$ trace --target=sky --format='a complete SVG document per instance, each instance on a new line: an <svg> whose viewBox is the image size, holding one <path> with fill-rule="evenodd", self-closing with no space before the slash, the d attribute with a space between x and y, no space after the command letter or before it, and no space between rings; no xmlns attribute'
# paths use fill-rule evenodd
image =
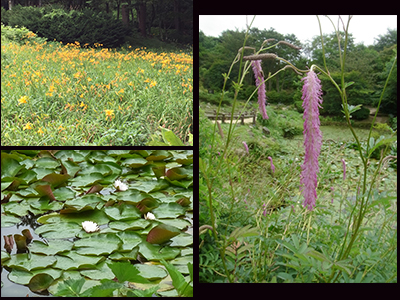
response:
<svg viewBox="0 0 400 300"><path fill-rule="evenodd" d="M276 32L283 34L293 34L303 43L320 34L319 25L318 20L316 16L302 15L279 16L275 15L271 16L266 16L260 15L255 18L252 26L260 30L274 28ZM388 29L397 29L397 15L386 15L382 16L378 15L354 15L350 21L349 30L353 35L355 44L362 43L366 46L374 45L374 38L378 38L379 35L385 35ZM246 16L242 15L231 16L227 15L199 15L199 28L205 35L217 37L225 30L237 30L241 31L246 29ZM333 25L326 16L319 16L321 23L323 34L329 34L334 32ZM329 16L336 28L338 24L338 16ZM342 16L343 23L347 25L348 16ZM249 24L254 16L248 14L247 21ZM340 30L344 30L341 22L340 22Z"/></svg>

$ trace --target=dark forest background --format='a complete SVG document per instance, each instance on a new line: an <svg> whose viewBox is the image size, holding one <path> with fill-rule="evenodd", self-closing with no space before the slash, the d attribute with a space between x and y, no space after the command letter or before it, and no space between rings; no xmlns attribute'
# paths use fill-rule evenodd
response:
<svg viewBox="0 0 400 300"><path fill-rule="evenodd" d="M353 36L349 35L345 72L345 83L355 82L346 89L350 105L362 104L363 108L354 114L355 119L363 119L368 117L370 111L364 106L376 107L384 84L397 52L397 30L388 29L386 33L376 37L373 45L355 44ZM218 37L206 36L201 30L199 34L199 68L200 100L216 103L220 98L219 93L223 86L223 73L227 73L238 51L242 47L245 36L245 31L226 30ZM267 51L275 54L289 61L297 67L304 70L315 64L324 69L320 36L315 36L312 40L302 44L294 34L283 35L272 28L268 30L260 30L253 27L249 32L249 37L246 45L259 49L264 40L274 38L274 42L267 44L272 45L280 41L285 41L302 48L300 51L281 44ZM266 84L268 103L294 104L300 111L302 102L301 97L301 76L288 69L280 73ZM336 116L341 115L342 108L339 93L327 77L320 74L324 95L322 114ZM326 54L326 62L332 76L336 82L340 84L340 75L339 52L336 34L332 33L323 35ZM396 65L388 85L380 108L381 112L397 116L397 65ZM251 71L245 79L243 89L239 96L243 100L247 100L255 88L254 76ZM286 64L277 60L266 60L262 62L264 74L273 74ZM236 82L239 70L239 64L235 64L230 75L230 79L227 84L226 105L233 97L232 80ZM246 50L245 55L253 54L251 50ZM257 102L257 93L251 99ZM344 32L340 33L344 38Z"/></svg>
<svg viewBox="0 0 400 300"><path fill-rule="evenodd" d="M4 25L24 27L51 41L55 39L66 43L78 41L81 45L86 44L102 43L106 47L119 47L125 43L135 46L173 44L177 46L193 46L193 0L92 0L88 1L82 0L1 0L1 21Z"/></svg>

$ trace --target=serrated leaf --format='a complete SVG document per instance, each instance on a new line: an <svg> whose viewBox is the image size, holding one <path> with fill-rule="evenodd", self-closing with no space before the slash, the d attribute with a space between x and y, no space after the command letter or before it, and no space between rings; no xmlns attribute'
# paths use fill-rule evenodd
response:
<svg viewBox="0 0 400 300"><path fill-rule="evenodd" d="M115 262L113 263L107 264L109 268L110 268L117 278L120 283L122 283L126 281L130 282L145 283L149 283L149 281L140 275L139 274L140 272L135 266L128 262Z"/></svg>

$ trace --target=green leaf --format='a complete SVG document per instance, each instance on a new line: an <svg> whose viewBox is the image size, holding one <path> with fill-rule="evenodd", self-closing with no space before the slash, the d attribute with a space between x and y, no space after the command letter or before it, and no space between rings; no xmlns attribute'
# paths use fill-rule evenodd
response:
<svg viewBox="0 0 400 300"><path fill-rule="evenodd" d="M2 152L1 155L1 177L2 179L6 177L13 177L18 174L19 171L25 167L21 165L20 165L18 161L14 158L18 157L18 156Z"/></svg>
<svg viewBox="0 0 400 300"><path fill-rule="evenodd" d="M74 297L78 297L82 288L83 284L85 283L85 279L83 277L77 280L73 279L68 279L64 281L59 284L58 290L54 296Z"/></svg>
<svg viewBox="0 0 400 300"><path fill-rule="evenodd" d="M164 224L160 224L155 227L151 229L147 236L146 241L152 244L161 244L171 239L171 238L180 234L180 230L172 226Z"/></svg>
<svg viewBox="0 0 400 300"><path fill-rule="evenodd" d="M168 263L164 260L161 260L161 262L166 268L172 280L172 283L174 287L175 287L177 291L179 296L192 297L193 297L193 287L191 287L189 282L186 282L185 278L184 277L172 264Z"/></svg>
<svg viewBox="0 0 400 300"><path fill-rule="evenodd" d="M109 254L117 250L122 243L121 239L114 234L108 233L110 234L103 234L93 235L87 238L85 238L75 241L75 245L78 254L91 255L98 255Z"/></svg>
<svg viewBox="0 0 400 300"><path fill-rule="evenodd" d="M34 240L30 246L30 251L31 253L35 253L49 255L54 255L58 253L67 251L71 250L74 244L69 241L63 240L50 240L47 245L43 242L42 241Z"/></svg>
<svg viewBox="0 0 400 300"><path fill-rule="evenodd" d="M149 280L156 280L164 278L168 275L166 271L160 267L146 263L144 264L136 264L135 266L139 271L139 275L140 275Z"/></svg>
<svg viewBox="0 0 400 300"><path fill-rule="evenodd" d="M153 245L149 243L144 241L139 246L139 252L148 260L156 261L160 261L161 259L165 259L169 260L173 259L179 255L181 251L180 249L170 247L166 246L161 246Z"/></svg>
<svg viewBox="0 0 400 300"><path fill-rule="evenodd" d="M394 137L385 138L384 136L380 136L376 142L374 142L373 137L370 138L369 147L368 157L370 157L370 156L374 151L376 149L380 146L384 144L392 143L393 142L397 140L397 138L396 136Z"/></svg>
<svg viewBox="0 0 400 300"><path fill-rule="evenodd" d="M161 128L164 142L171 146L184 146L184 144L171 130L163 128Z"/></svg>
<svg viewBox="0 0 400 300"><path fill-rule="evenodd" d="M53 282L54 281L53 277L47 274L41 273L32 277L28 285L31 291L36 292L42 292L48 288Z"/></svg>
<svg viewBox="0 0 400 300"><path fill-rule="evenodd" d="M143 283L149 283L149 281L140 275L139 276L139 271L135 266L128 262L116 262L108 264L109 267L115 275L120 283L122 283L126 281L130 282Z"/></svg>
<svg viewBox="0 0 400 300"><path fill-rule="evenodd" d="M323 254L313 249L306 251L306 253L304 253L320 261L325 261L330 263L332 261L329 259Z"/></svg>
<svg viewBox="0 0 400 300"><path fill-rule="evenodd" d="M349 82L345 83L345 88L346 88L354 84L354 82Z"/></svg>

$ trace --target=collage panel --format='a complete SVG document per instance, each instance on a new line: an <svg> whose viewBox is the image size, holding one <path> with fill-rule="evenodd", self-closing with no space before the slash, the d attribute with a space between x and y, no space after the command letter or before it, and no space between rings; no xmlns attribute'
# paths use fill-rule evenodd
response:
<svg viewBox="0 0 400 300"><path fill-rule="evenodd" d="M194 203L193 190L193 150L108 150L93 148L89 150L1 150L1 228L2 296L59 296L66 297L87 296L164 297L193 296L193 210Z"/></svg>

